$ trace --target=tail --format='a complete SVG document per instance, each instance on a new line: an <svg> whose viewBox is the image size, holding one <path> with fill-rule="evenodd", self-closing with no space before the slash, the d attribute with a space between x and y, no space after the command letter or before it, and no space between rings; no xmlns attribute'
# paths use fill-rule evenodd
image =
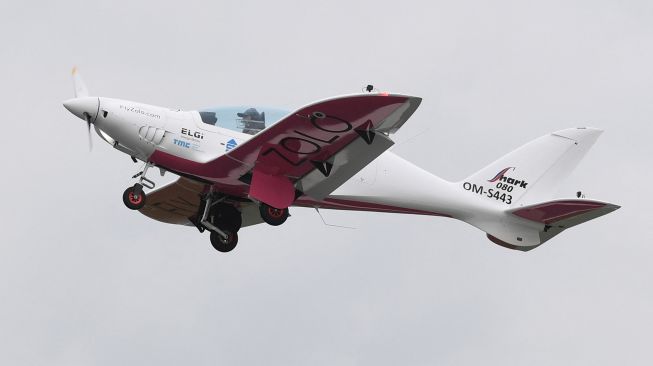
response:
<svg viewBox="0 0 653 366"><path fill-rule="evenodd" d="M535 248L566 229L606 214L616 210L619 206L603 202L580 199L551 200L562 182L575 168L603 131L589 128L574 128L560 131L541 137L504 156L463 181L462 188L475 194L476 198L484 201L483 205L494 208L489 210L491 217L483 214L470 217L466 221L486 232L490 240L505 247L525 251Z"/></svg>

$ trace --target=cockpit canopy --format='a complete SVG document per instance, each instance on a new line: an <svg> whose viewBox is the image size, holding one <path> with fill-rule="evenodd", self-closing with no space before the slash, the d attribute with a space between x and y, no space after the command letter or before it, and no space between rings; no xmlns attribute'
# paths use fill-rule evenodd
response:
<svg viewBox="0 0 653 366"><path fill-rule="evenodd" d="M223 107L203 109L199 111L200 117L204 123L252 135L254 135L267 127L274 124L290 112L284 110L273 108L263 107L241 106L239 107Z"/></svg>

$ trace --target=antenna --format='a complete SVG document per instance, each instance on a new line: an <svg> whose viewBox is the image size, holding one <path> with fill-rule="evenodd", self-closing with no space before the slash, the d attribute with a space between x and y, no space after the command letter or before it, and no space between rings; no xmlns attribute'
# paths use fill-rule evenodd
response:
<svg viewBox="0 0 653 366"><path fill-rule="evenodd" d="M318 207L314 207L316 211L320 217L322 221L325 226L335 227L349 229L357 229L353 227L344 226L329 224L327 223L321 214Z"/></svg>

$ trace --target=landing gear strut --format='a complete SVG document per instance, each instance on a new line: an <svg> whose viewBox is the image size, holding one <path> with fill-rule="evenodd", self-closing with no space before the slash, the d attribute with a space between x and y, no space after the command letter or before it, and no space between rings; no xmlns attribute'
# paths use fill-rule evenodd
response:
<svg viewBox="0 0 653 366"><path fill-rule="evenodd" d="M145 206L146 200L146 195L143 191L143 188L153 189L155 187L155 183L145 177L147 171L152 164L147 162L143 170L143 171L136 174L132 178L140 177L139 182L128 188L124 191L123 196L123 201L126 206L127 207L132 210L138 210Z"/></svg>
<svg viewBox="0 0 653 366"><path fill-rule="evenodd" d="M233 232L237 232L240 230L242 223L242 216L240 212L232 205L225 203L218 203L213 206L210 210L209 218L216 226L222 230L227 230Z"/></svg>
<svg viewBox="0 0 653 366"><path fill-rule="evenodd" d="M199 227L205 228L211 232L210 238L212 246L217 250L221 252L228 252L232 250L236 247L238 241L238 237L237 233L242 224L242 217L240 212L233 206L223 202L226 197L219 197L214 194L211 189L204 199L204 206L198 228Z"/></svg>
<svg viewBox="0 0 653 366"><path fill-rule="evenodd" d="M274 226L278 226L284 223L287 219L289 215L288 208L282 209L275 208L264 203L260 203L259 210L261 217L264 221L270 225Z"/></svg>

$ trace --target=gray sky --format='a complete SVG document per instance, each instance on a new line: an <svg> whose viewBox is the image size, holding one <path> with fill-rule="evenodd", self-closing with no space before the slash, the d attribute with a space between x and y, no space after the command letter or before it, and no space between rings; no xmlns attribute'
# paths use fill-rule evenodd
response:
<svg viewBox="0 0 653 366"><path fill-rule="evenodd" d="M3 140L0 149L3 201L0 252L0 363L10 365L222 364L345 365L524 365L651 365L652 296L650 259L653 254L650 193L653 126L653 4L649 1L491 1L374 1L142 2L30 1L0 3L1 85ZM581 187L591 197L623 205L620 211L567 231L529 254L494 246L478 229L449 219L366 213L323 212L329 223L356 226L356 230L326 228L314 212L298 208L280 229L262 225L241 231L239 248L227 255L218 254L196 229L159 224L125 208L120 196L139 166L95 137L95 151L88 153L85 123L66 112L60 102L72 96L71 66L78 65L92 93L182 109L250 103L296 108L323 97L354 92L371 82L381 89L423 96L423 104L398 135L397 153L445 179L458 180L525 142L558 129L587 125L607 130L559 194L565 198Z"/></svg>

